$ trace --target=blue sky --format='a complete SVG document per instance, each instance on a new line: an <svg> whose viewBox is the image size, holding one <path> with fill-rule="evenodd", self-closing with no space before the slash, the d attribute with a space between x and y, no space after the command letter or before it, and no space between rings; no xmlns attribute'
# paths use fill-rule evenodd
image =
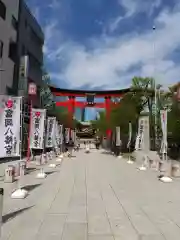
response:
<svg viewBox="0 0 180 240"><path fill-rule="evenodd" d="M167 86L180 80L180 59L179 55L180 45L180 32L178 27L180 20L180 4L178 0L75 0L26 0L43 29L45 34L45 44L44 48L45 58L45 65L50 74L53 84L63 88L90 89L117 89L129 87L133 76L152 76L156 78L157 82ZM152 26L156 26L156 31L152 30Z"/></svg>

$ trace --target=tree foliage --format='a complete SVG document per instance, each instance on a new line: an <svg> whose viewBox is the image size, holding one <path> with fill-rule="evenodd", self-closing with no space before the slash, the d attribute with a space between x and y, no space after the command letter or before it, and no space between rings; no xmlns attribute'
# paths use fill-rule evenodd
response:
<svg viewBox="0 0 180 240"><path fill-rule="evenodd" d="M93 121L91 121L92 125L93 128L98 130L98 133L101 134L105 134L108 127L106 117L106 115L104 111L100 111L102 112L99 112L99 118L97 120Z"/></svg>
<svg viewBox="0 0 180 240"><path fill-rule="evenodd" d="M101 131L105 132L106 129L110 127L113 129L117 126L121 126L121 130L124 134L128 134L128 125L130 121L133 126L133 131L136 132L137 130L137 124L139 116L144 112L148 113L150 118L150 127L151 137L154 137L154 133L155 131L154 126L155 112L154 105L155 89L154 78L148 78L134 77L132 80L132 84L129 93L125 94L121 100L119 106L117 103L117 107L113 109L111 113L111 117L110 121L107 127L107 123L104 112L100 114L100 119L95 123ZM169 114L170 117L169 122L175 117L175 111L172 107L172 101L174 94L174 88L171 88L167 91L162 90L162 85L156 86L157 92L157 113L156 111L158 121L157 122L159 130L161 128L160 123L160 110L165 108L165 107L169 109L170 113Z"/></svg>
<svg viewBox="0 0 180 240"><path fill-rule="evenodd" d="M68 114L68 112L66 108L62 107L57 107L54 100L54 97L51 92L49 86L51 83L51 79L48 73L44 67L43 72L43 78L42 76L43 82L43 86L41 90L41 106L47 110L47 115L56 117L56 118L61 125L62 123L65 127L69 127ZM72 127L75 128L77 123L77 122L74 118L73 120Z"/></svg>

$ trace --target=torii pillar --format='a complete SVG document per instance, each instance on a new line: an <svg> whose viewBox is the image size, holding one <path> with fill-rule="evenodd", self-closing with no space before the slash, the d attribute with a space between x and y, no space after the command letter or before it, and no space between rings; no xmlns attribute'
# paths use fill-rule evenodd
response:
<svg viewBox="0 0 180 240"><path fill-rule="evenodd" d="M111 97L110 96L106 96L105 98L105 102L106 116L107 125L109 126L110 121L111 107ZM112 133L111 129L108 127L106 131L106 135L108 139L109 138L111 137L111 133Z"/></svg>
<svg viewBox="0 0 180 240"><path fill-rule="evenodd" d="M68 112L68 124L70 129L72 129L73 125L73 119L75 108L75 97L73 96L69 96L68 103L67 102ZM71 138L71 135L70 136Z"/></svg>

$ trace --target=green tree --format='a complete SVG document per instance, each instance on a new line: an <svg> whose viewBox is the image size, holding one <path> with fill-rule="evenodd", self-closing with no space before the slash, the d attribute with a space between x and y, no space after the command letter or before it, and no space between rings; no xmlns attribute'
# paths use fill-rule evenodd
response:
<svg viewBox="0 0 180 240"><path fill-rule="evenodd" d="M48 116L52 116L56 117L57 120L66 127L68 127L68 112L66 108L62 107L57 107L55 103L53 94L52 94L50 89L49 86L51 83L51 79L48 73L44 67L43 70L43 76L42 78L43 82L43 86L41 89L41 106L46 109L47 109L47 114ZM75 126L76 122L74 119L73 123L73 127Z"/></svg>
<svg viewBox="0 0 180 240"><path fill-rule="evenodd" d="M100 113L99 111L99 118L96 120L92 121L92 125L94 129L99 130L99 133L103 135L105 134L108 127L106 118L106 114L105 111L101 111Z"/></svg>

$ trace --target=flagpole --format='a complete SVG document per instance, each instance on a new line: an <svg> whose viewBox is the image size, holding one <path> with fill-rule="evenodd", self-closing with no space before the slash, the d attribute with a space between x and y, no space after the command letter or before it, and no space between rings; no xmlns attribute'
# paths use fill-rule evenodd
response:
<svg viewBox="0 0 180 240"><path fill-rule="evenodd" d="M29 125L28 140L28 144L27 148L28 146L27 153L27 164L30 160L30 152L31 154L30 147L31 131L32 117L32 111L33 105L32 100L32 96L35 96L37 92L37 88L36 84L32 83L29 83L28 90L28 97L30 100L30 116Z"/></svg>
<svg viewBox="0 0 180 240"><path fill-rule="evenodd" d="M31 123L32 119L32 98L30 101L30 115L29 124L28 139L28 144L27 148L28 146L27 153L27 164L30 160L30 143L31 131L31 127L32 121Z"/></svg>
<svg viewBox="0 0 180 240"><path fill-rule="evenodd" d="M158 143L157 134L157 89L156 84L157 86L156 79L156 56L155 41L155 32L156 28L157 27L153 26L153 56L154 64L153 62L154 68L154 84L153 82L154 88L154 106L155 110L154 115L154 119L155 127L154 131L155 137L155 150L157 150L157 141Z"/></svg>

